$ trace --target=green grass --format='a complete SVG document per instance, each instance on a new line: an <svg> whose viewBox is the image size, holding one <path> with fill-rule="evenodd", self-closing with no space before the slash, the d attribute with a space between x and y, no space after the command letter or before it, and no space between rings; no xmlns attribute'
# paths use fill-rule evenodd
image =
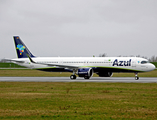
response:
<svg viewBox="0 0 157 120"><path fill-rule="evenodd" d="M149 72L146 72L138 73L139 78L140 77L157 77L157 69L154 70ZM113 73L113 77L131 77L135 76L134 73Z"/></svg>
<svg viewBox="0 0 157 120"><path fill-rule="evenodd" d="M56 72L45 72L36 70L26 69L9 69L5 70L7 69L3 70L5 69L0 69L0 76L3 76L14 77L12 76L17 77L63 77L63 76L67 77L71 75L73 73L69 73L65 72L66 73L62 72L64 73Z"/></svg>
<svg viewBox="0 0 157 120"><path fill-rule="evenodd" d="M21 77L68 77L73 73L63 72L45 72L36 70L26 69L6 69L8 70L4 69L0 69L0 76L6 76L10 77L14 76ZM155 71L140 73L137 75L140 77L157 77L157 70L153 70ZM133 77L135 76L134 73L113 73L113 76L111 77ZM98 75L94 74L93 77L98 77Z"/></svg>
<svg viewBox="0 0 157 120"><path fill-rule="evenodd" d="M25 68L25 67L12 63L0 63L0 68Z"/></svg>
<svg viewBox="0 0 157 120"><path fill-rule="evenodd" d="M156 66L157 69L157 62L150 62Z"/></svg>
<svg viewBox="0 0 157 120"><path fill-rule="evenodd" d="M30 119L35 120L39 120L43 119L48 120L54 119L61 120L67 119L70 120L76 119L80 120L84 119L91 120L105 120L103 119L112 120L129 120L127 119L134 120L132 119L141 120L153 120L157 119L157 83L77 83L73 82L67 83L38 82L0 82L0 119L20 119L28 120Z"/></svg>

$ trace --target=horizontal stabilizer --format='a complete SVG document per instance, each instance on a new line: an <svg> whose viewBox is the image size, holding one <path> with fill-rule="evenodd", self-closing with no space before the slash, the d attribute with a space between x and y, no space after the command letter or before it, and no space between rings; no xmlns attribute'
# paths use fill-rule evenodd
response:
<svg viewBox="0 0 157 120"><path fill-rule="evenodd" d="M25 61L18 60L8 59L3 59L4 61L8 61L20 63L24 63Z"/></svg>

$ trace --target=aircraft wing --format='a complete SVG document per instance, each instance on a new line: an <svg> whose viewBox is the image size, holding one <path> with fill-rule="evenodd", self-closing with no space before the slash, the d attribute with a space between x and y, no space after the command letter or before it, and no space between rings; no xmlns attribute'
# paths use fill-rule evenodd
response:
<svg viewBox="0 0 157 120"><path fill-rule="evenodd" d="M52 66L56 66L65 68L74 69L79 69L81 67L77 66L65 65L56 64L46 63L40 63L33 61L31 57L27 54L28 57L31 63L45 65Z"/></svg>
<svg viewBox="0 0 157 120"><path fill-rule="evenodd" d="M80 67L76 66L64 65L51 64L46 64L44 65L52 66L56 66L66 68L74 69L78 69Z"/></svg>

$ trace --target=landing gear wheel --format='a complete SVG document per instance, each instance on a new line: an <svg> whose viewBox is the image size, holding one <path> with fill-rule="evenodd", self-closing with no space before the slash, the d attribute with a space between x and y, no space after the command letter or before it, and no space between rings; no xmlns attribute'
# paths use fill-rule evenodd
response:
<svg viewBox="0 0 157 120"><path fill-rule="evenodd" d="M138 80L140 78L138 76L138 72L135 72L135 80Z"/></svg>
<svg viewBox="0 0 157 120"><path fill-rule="evenodd" d="M72 75L71 74L70 79L76 79L76 75Z"/></svg>
<svg viewBox="0 0 157 120"><path fill-rule="evenodd" d="M140 78L137 76L135 76L135 80L138 80Z"/></svg>
<svg viewBox="0 0 157 120"><path fill-rule="evenodd" d="M84 78L84 79L88 79L91 78L87 76L85 77Z"/></svg>

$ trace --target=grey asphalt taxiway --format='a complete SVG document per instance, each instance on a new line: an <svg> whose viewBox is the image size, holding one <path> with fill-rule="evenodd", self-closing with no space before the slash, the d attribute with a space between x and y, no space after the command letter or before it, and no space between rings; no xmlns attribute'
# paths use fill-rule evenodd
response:
<svg viewBox="0 0 157 120"><path fill-rule="evenodd" d="M105 77L107 78L101 77L93 77L87 80L88 79L85 79L77 77L77 79L73 80L72 80L68 77L0 77L0 82L114 82L129 83L157 83L157 77L140 77L139 80L135 80L135 78L133 77Z"/></svg>

